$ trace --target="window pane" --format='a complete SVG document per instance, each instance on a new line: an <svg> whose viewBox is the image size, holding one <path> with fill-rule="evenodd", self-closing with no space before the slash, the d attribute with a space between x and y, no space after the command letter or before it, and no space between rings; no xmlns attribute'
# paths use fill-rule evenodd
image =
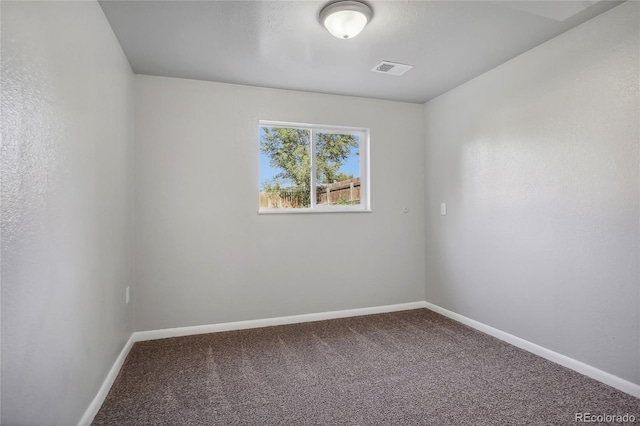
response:
<svg viewBox="0 0 640 426"><path fill-rule="evenodd" d="M316 184L316 205L355 205L360 204L360 137L356 135L333 133L316 133L315 142Z"/></svg>
<svg viewBox="0 0 640 426"><path fill-rule="evenodd" d="M260 131L260 208L310 208L310 130L300 129L281 127L273 127L261 126Z"/></svg>

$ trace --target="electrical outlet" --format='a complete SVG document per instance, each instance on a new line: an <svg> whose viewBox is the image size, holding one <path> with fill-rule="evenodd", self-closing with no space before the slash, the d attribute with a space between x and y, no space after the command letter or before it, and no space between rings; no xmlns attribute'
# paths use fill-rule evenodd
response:
<svg viewBox="0 0 640 426"><path fill-rule="evenodd" d="M129 304L130 300L130 286L126 287L125 298L126 304Z"/></svg>
<svg viewBox="0 0 640 426"><path fill-rule="evenodd" d="M440 214L444 216L445 215L447 215L447 206L446 202L442 202L440 206Z"/></svg>

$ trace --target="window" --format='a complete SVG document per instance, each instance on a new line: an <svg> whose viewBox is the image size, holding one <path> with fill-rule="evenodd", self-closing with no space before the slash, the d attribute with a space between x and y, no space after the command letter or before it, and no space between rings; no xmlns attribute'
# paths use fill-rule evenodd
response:
<svg viewBox="0 0 640 426"><path fill-rule="evenodd" d="M293 123L259 121L259 144L260 156L259 213L304 212L356 212L369 211L369 189L368 185L369 167L368 163L369 135L368 129L330 126L321 126Z"/></svg>

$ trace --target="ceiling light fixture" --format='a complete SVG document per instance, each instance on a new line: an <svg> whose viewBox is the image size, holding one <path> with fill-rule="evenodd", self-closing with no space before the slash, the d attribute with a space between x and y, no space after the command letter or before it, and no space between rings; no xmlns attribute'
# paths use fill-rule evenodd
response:
<svg viewBox="0 0 640 426"><path fill-rule="evenodd" d="M360 33L371 19L372 15L372 11L370 7L363 3L356 1L340 1L326 5L320 12L320 21L331 34L338 38L345 39L353 38Z"/></svg>

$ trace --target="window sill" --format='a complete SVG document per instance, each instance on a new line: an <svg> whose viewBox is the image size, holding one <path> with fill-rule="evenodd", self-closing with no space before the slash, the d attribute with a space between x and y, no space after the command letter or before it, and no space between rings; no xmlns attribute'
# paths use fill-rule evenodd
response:
<svg viewBox="0 0 640 426"><path fill-rule="evenodd" d="M372 213L372 209L344 209L334 208L312 209L307 209L301 208L299 209L259 209L258 212L259 215L286 214L309 214L348 213L348 214L355 213Z"/></svg>

